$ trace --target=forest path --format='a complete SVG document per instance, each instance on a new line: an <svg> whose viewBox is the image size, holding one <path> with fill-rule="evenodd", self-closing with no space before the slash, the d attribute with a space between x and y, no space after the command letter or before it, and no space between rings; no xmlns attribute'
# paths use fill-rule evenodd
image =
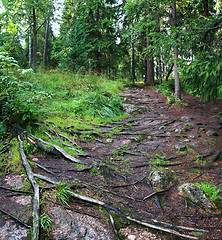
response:
<svg viewBox="0 0 222 240"><path fill-rule="evenodd" d="M80 171L76 166L60 157L53 157L38 153L34 154L30 160L50 170L54 175L39 168L34 169L35 173L47 176L59 182L69 180L79 193L95 198L125 210L140 214L147 217L177 225L209 230L209 233L203 234L199 239L221 239L221 231L222 227L221 214L218 209L210 212L196 206L188 204L184 199L178 196L178 186L184 183L208 182L217 187L221 186L221 157L211 164L212 160L222 150L222 104L213 102L207 103L200 102L199 98L183 93L183 97L188 105L176 104L172 105L168 104L167 98L152 88L129 87L121 95L124 102L124 107L129 116L119 122L110 122L102 125L92 125L92 129L87 131L78 130L68 126L67 131L78 133L73 137L85 154L79 154L78 158L94 167L91 170L87 167L82 167ZM174 179L164 192L157 194L150 198L145 198L160 189L150 186L150 173L156 170L165 170L174 172ZM148 233L135 228L135 226L127 227L129 223L119 220L116 216L115 221L119 221L122 235L137 237L131 239L159 239L169 239L158 232L148 237ZM17 210L22 211L21 204L17 207L6 191L0 190L2 194L0 201L2 208L13 212ZM97 210L90 205L86 205L72 200L69 207L105 218L105 213ZM44 210L50 214L49 208L55 206L48 201ZM2 178L1 185L9 186L6 180ZM5 220L0 217L0 227L5 225ZM109 228L105 220L100 222ZM114 237L110 229L110 240ZM27 221L27 217L22 217L23 221ZM179 239L171 235L171 239Z"/></svg>

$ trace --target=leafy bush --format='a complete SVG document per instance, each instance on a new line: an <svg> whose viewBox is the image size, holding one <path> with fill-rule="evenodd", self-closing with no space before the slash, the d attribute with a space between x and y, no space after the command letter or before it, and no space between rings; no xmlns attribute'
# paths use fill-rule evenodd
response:
<svg viewBox="0 0 222 240"><path fill-rule="evenodd" d="M6 53L2 47L0 50L0 110L1 114L0 119L0 134L3 135L11 124L16 124L26 126L35 119L35 113L39 112L35 102L38 102L38 98L42 98L45 93L39 92L35 89L33 85L23 80L24 71L12 69L18 66L17 61L13 58L9 56L7 52Z"/></svg>

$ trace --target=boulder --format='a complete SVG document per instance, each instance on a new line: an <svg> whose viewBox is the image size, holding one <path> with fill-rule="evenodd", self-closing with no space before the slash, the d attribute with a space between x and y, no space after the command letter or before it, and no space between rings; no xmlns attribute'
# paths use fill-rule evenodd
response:
<svg viewBox="0 0 222 240"><path fill-rule="evenodd" d="M55 222L55 226L53 227L52 236L53 234L53 239L58 240L71 240L76 239L81 240L92 240L90 239L99 240L112 240L109 236L109 232L104 227L98 220L92 217L74 212L67 210L65 210L59 207L54 207L49 210L49 214Z"/></svg>
<svg viewBox="0 0 222 240"><path fill-rule="evenodd" d="M189 183L186 183L182 185L178 188L178 195L187 199L188 199L196 204L200 205L206 208L212 208L213 206L211 202L206 196L203 190L198 187L194 185Z"/></svg>
<svg viewBox="0 0 222 240"><path fill-rule="evenodd" d="M167 189L171 184L174 178L174 173L171 171L162 171L158 170L151 173L151 180L154 187L157 187L163 189Z"/></svg>
<svg viewBox="0 0 222 240"><path fill-rule="evenodd" d="M138 110L138 108L133 105L129 104L123 104L123 108L124 112L127 112L125 113L130 114Z"/></svg>
<svg viewBox="0 0 222 240"><path fill-rule="evenodd" d="M218 136L218 134L214 131L212 131L210 130L206 132L206 135L210 137L214 136Z"/></svg>

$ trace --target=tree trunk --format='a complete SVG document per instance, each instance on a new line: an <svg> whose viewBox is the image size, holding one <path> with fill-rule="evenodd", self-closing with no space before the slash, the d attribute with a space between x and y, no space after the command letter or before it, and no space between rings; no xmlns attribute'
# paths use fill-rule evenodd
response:
<svg viewBox="0 0 222 240"><path fill-rule="evenodd" d="M37 53L37 34L36 23L36 19L35 8L33 8L33 69L35 73L36 71L36 58L37 56L36 57Z"/></svg>
<svg viewBox="0 0 222 240"><path fill-rule="evenodd" d="M32 38L31 34L32 30L31 17L29 17L29 67L31 67L32 61L32 41L31 36Z"/></svg>
<svg viewBox="0 0 222 240"><path fill-rule="evenodd" d="M209 11L208 0L204 0L204 4L203 2L204 6L204 16L207 17L209 16Z"/></svg>
<svg viewBox="0 0 222 240"><path fill-rule="evenodd" d="M146 72L145 73L145 83L146 85L150 85L153 86L154 84L154 66L153 59L150 59L148 55L147 58L145 62L146 66L145 67ZM148 49L149 46L152 45L152 44L148 37L146 39L146 48Z"/></svg>
<svg viewBox="0 0 222 240"><path fill-rule="evenodd" d="M176 45L175 45L173 49L174 55L174 71L175 87L175 98L178 99L180 98L180 89L179 76L177 62L178 57L178 53ZM176 0L173 0L172 7L172 27L176 27L177 23L176 25Z"/></svg>
<svg viewBox="0 0 222 240"><path fill-rule="evenodd" d="M50 24L49 20L46 21L45 34L45 42L44 47L43 62L43 68L46 69L47 54L48 39L49 31L49 22Z"/></svg>
<svg viewBox="0 0 222 240"><path fill-rule="evenodd" d="M131 42L131 79L132 83L135 83L136 78L135 73L135 61L134 46L132 39Z"/></svg>

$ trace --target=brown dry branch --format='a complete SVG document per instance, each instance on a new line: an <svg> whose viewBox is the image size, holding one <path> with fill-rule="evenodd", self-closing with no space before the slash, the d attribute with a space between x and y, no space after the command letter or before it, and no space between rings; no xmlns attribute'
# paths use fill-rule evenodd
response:
<svg viewBox="0 0 222 240"><path fill-rule="evenodd" d="M39 230L40 226L39 215L39 186L36 181L34 177L35 177L34 173L33 173L31 168L27 160L25 153L24 154L23 142L21 139L20 135L18 135L18 138L20 146L20 153L28 178L30 181L32 185L34 191L33 208L33 227L32 236L32 240L38 240L39 238Z"/></svg>

